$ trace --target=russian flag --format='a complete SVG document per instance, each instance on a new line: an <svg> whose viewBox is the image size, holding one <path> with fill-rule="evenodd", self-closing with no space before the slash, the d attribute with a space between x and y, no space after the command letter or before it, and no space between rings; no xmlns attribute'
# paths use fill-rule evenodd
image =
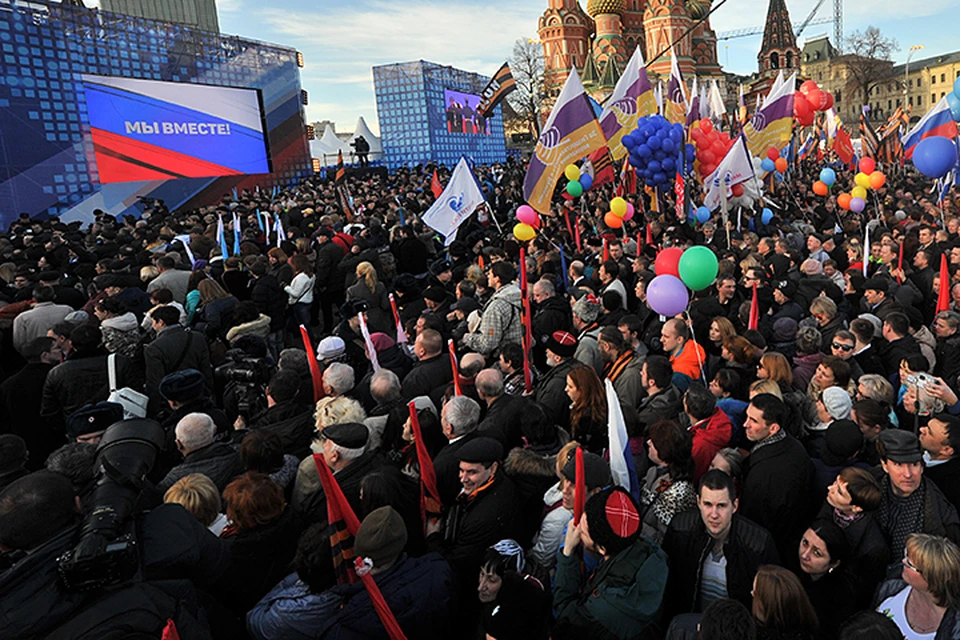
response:
<svg viewBox="0 0 960 640"><path fill-rule="evenodd" d="M958 130L945 96L930 110L923 117L911 131L903 137L902 142L906 158L910 159L916 146L921 140L931 137L938 136L953 139L958 136Z"/></svg>
<svg viewBox="0 0 960 640"><path fill-rule="evenodd" d="M640 501L640 484L635 467L620 403L613 385L609 379L604 380L607 399L608 420L609 458L611 473L614 484L628 491L636 500Z"/></svg>

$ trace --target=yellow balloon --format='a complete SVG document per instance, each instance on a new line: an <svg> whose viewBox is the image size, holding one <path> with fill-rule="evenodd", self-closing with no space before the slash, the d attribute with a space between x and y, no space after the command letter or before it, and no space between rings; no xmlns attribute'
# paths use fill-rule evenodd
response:
<svg viewBox="0 0 960 640"><path fill-rule="evenodd" d="M513 232L516 238L521 241L528 241L533 239L536 235L536 231L532 226L525 223L519 223L515 225Z"/></svg>
<svg viewBox="0 0 960 640"><path fill-rule="evenodd" d="M859 186L869 190L870 186L870 179L868 175L860 171L855 177L855 183Z"/></svg>
<svg viewBox="0 0 960 640"><path fill-rule="evenodd" d="M573 181L579 180L581 174L580 170L576 165L570 164L565 167L565 176L568 180Z"/></svg>
<svg viewBox="0 0 960 640"><path fill-rule="evenodd" d="M861 186L857 186L851 190L851 197L865 199L867 198L867 189Z"/></svg>
<svg viewBox="0 0 960 640"><path fill-rule="evenodd" d="M619 217L624 217L627 211L627 202L621 197L616 197L611 200L610 205L610 209L613 213Z"/></svg>

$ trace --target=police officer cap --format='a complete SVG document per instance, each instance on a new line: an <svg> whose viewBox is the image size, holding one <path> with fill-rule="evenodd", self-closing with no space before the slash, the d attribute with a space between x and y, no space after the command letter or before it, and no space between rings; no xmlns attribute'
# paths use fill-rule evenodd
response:
<svg viewBox="0 0 960 640"><path fill-rule="evenodd" d="M176 402L184 402L195 399L203 395L205 386L205 376L196 369L185 369L167 375L161 381L159 387L160 394L164 399Z"/></svg>
<svg viewBox="0 0 960 640"><path fill-rule="evenodd" d="M67 419L66 429L69 436L74 439L80 436L104 431L113 424L123 420L123 405L116 403L103 401L85 405L71 415Z"/></svg>
<svg viewBox="0 0 960 640"><path fill-rule="evenodd" d="M439 259L431 263L430 270L434 275L438 275L444 272L452 270L452 264L449 260L443 259Z"/></svg>

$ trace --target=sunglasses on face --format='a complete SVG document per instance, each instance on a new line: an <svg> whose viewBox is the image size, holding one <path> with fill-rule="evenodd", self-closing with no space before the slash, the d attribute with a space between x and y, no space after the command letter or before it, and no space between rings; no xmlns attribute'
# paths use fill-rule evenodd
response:
<svg viewBox="0 0 960 640"><path fill-rule="evenodd" d="M832 348L839 349L845 352L853 351L854 346L852 345L843 344L835 342L832 342Z"/></svg>

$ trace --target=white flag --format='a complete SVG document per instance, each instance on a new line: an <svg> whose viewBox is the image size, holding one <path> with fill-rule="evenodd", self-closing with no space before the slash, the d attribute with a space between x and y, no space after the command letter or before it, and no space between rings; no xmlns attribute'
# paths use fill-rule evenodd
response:
<svg viewBox="0 0 960 640"><path fill-rule="evenodd" d="M479 206L485 203L485 199L465 159L461 157L446 187L441 195L430 208L423 217L424 223L445 237L445 246L449 246L455 239L457 229L474 211Z"/></svg>
<svg viewBox="0 0 960 640"><path fill-rule="evenodd" d="M744 136L741 134L727 153L714 172L706 178L704 183L707 189L703 205L713 210L721 204L721 199L730 196L730 190L734 186L742 183L754 177L753 165L749 154Z"/></svg>

